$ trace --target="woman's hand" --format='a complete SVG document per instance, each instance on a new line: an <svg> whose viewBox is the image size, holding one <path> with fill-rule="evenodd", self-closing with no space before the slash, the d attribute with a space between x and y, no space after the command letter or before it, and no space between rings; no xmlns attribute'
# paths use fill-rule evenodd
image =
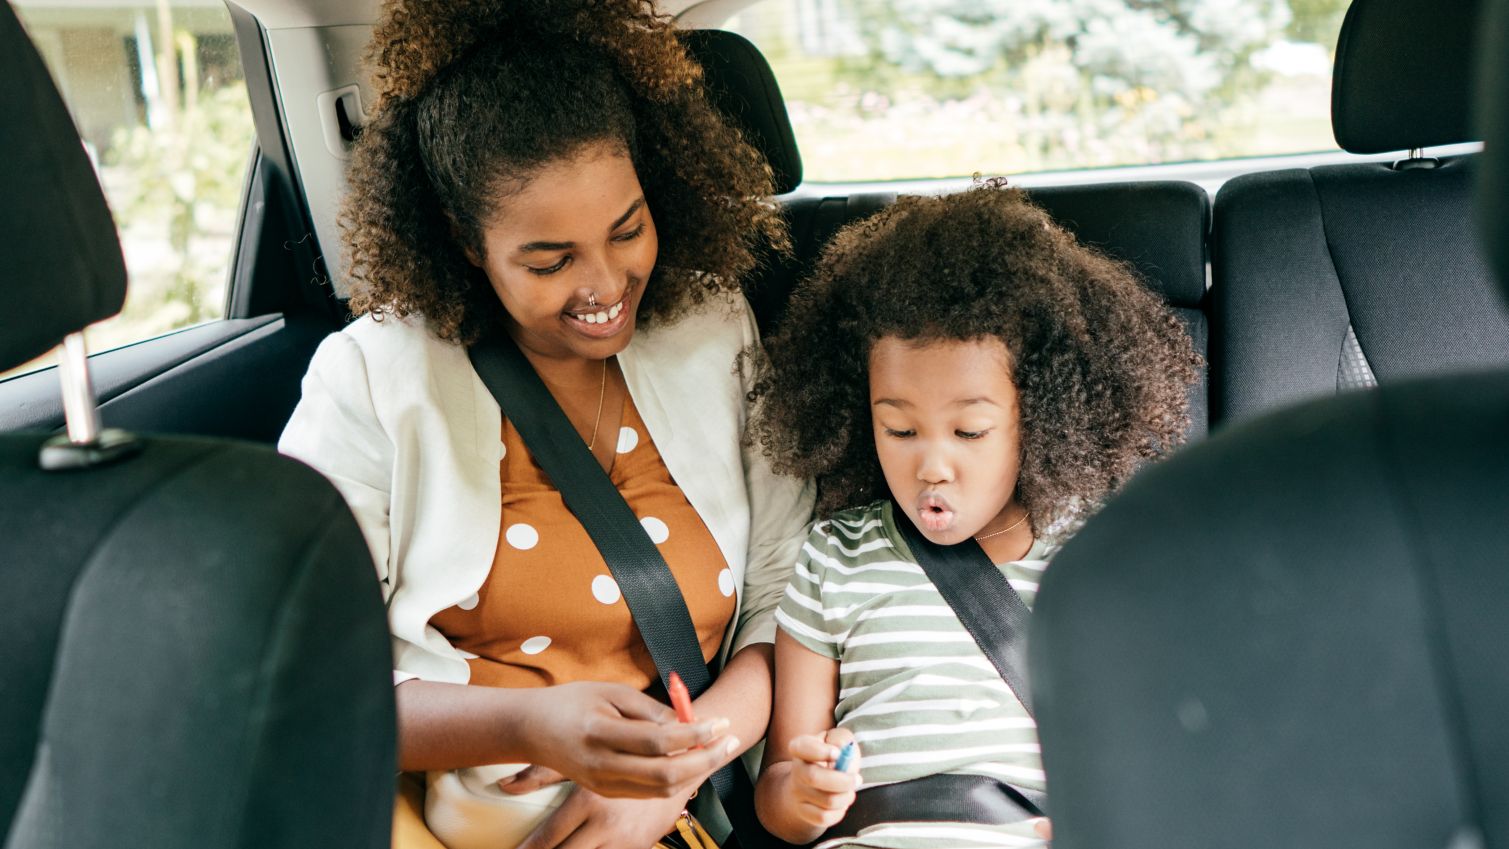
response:
<svg viewBox="0 0 1509 849"><path fill-rule="evenodd" d="M579 787L568 796L565 802L520 845L517 849L648 849L674 828L676 819L685 809L692 790L668 798L648 800L610 799Z"/></svg>
<svg viewBox="0 0 1509 849"><path fill-rule="evenodd" d="M852 806L859 783L859 757L857 752L845 773L832 768L842 747L854 740L848 728L834 728L822 736L804 735L792 738L787 749L792 758L788 788L790 810L797 820L820 833L837 824Z"/></svg>
<svg viewBox="0 0 1509 849"><path fill-rule="evenodd" d="M739 739L727 735L729 721L721 718L680 725L673 710L624 685L583 682L538 689L520 718L530 763L552 769L598 795L614 797L684 799L712 772L740 750Z"/></svg>

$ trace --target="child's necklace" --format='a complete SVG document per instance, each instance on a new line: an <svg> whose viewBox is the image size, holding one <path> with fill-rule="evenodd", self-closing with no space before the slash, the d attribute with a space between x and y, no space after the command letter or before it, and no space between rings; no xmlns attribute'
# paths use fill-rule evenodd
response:
<svg viewBox="0 0 1509 849"><path fill-rule="evenodd" d="M977 535L973 538L978 541L987 539L1007 533L1019 527L1027 521L1031 514L1025 514L1022 518L1004 529L983 535Z"/></svg>

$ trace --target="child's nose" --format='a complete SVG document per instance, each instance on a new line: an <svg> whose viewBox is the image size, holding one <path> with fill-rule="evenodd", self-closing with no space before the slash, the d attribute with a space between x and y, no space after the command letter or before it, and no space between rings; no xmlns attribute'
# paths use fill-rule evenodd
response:
<svg viewBox="0 0 1509 849"><path fill-rule="evenodd" d="M930 484L938 484L952 482L954 478L954 466L946 452L935 450L925 450L920 460L917 475L920 481Z"/></svg>

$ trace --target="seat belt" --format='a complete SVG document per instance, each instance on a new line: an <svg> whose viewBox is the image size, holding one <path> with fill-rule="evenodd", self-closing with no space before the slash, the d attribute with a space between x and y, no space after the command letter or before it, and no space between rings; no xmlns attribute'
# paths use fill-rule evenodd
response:
<svg viewBox="0 0 1509 849"><path fill-rule="evenodd" d="M523 441L604 558L655 665L663 687L669 690L669 674L678 672L693 699L705 692L712 682L688 608L673 575L660 552L518 346L506 332L496 331L468 348L473 367ZM709 780L744 847L781 846L759 824L752 807L753 793L750 779L737 758L714 773Z"/></svg>
<svg viewBox="0 0 1509 849"><path fill-rule="evenodd" d="M895 521L916 561L1029 714L1035 718L1027 670L1026 647L1030 609L976 540L972 539L950 546L937 545L921 534L900 506L893 505ZM1045 812L1046 796L1038 791L1012 786L1041 812Z"/></svg>

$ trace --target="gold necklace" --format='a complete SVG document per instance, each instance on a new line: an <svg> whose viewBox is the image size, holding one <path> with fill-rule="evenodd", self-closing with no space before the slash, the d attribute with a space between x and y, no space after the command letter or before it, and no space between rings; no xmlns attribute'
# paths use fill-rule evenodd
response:
<svg viewBox="0 0 1509 849"><path fill-rule="evenodd" d="M1004 529L984 535L977 535L974 537L977 541L990 538L1004 534L1019 527L1028 520L1031 514L1024 514L1024 516L1016 522Z"/></svg>
<svg viewBox="0 0 1509 849"><path fill-rule="evenodd" d="M607 369L607 357L603 361L599 401L591 439L589 441L589 452L594 448L600 426L605 396Z"/></svg>

